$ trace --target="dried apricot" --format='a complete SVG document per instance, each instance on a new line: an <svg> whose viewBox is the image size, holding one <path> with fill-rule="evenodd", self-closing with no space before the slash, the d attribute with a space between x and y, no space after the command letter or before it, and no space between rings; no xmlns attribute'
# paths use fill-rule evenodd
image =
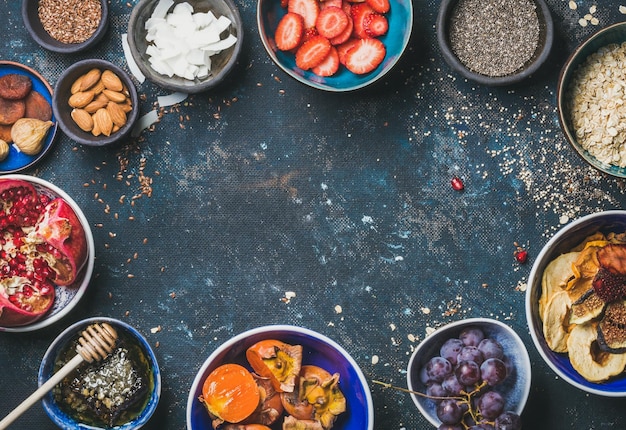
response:
<svg viewBox="0 0 626 430"><path fill-rule="evenodd" d="M28 95L32 88L32 81L28 76L15 73L9 74L0 77L0 97L11 100L17 100L22 99Z"/></svg>
<svg viewBox="0 0 626 430"><path fill-rule="evenodd" d="M12 124L24 116L25 110L25 103L21 100L13 100L2 98L0 98L0 124L8 125Z"/></svg>
<svg viewBox="0 0 626 430"><path fill-rule="evenodd" d="M51 120L52 116L52 110L50 104L43 95L38 92L33 90L26 96L24 100L25 106L25 110L24 117L38 119L43 121L47 121Z"/></svg>

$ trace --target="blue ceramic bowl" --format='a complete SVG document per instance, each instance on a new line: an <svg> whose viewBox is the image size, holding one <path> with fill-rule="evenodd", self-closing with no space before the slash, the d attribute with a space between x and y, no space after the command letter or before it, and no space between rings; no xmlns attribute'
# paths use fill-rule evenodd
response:
<svg viewBox="0 0 626 430"><path fill-rule="evenodd" d="M524 343L514 330L507 325L497 320L485 318L473 318L454 322L439 328L427 337L420 343L411 356L407 369L407 386L409 390L422 393L426 393L426 386L420 381L420 371L429 359L439 355L439 351L443 343L450 338L457 338L462 330L469 327L478 327L484 332L485 336L497 340L503 347L505 355L509 362L509 369L515 369L502 384L498 386L498 391L504 395L506 402L504 410L513 411L520 416L525 406L531 389L531 372L530 359ZM437 428L441 423L436 414L436 403L432 400L415 394L411 394L413 401L422 414Z"/></svg>
<svg viewBox="0 0 626 430"><path fill-rule="evenodd" d="M372 72L358 76L341 66L337 73L330 77L320 77L309 71L305 71L297 67L295 63L295 54L288 52L284 52L277 49L274 39L274 35L279 22L286 13L286 9L280 6L280 0L258 0L257 13L257 22L261 40L271 58L282 70L295 79L314 88L334 92L350 91L364 87L377 81L390 71L398 61L408 44L411 34L413 22L413 8L411 0L390 0L390 11L386 14L389 26L388 33L379 38L386 45L386 56L382 63Z"/></svg>
<svg viewBox="0 0 626 430"><path fill-rule="evenodd" d="M245 357L245 351L260 340L275 339L291 344L303 345L303 365L318 365L331 373L340 373L339 385L347 403L347 410L337 418L332 430L374 430L373 404L370 391L366 380L358 365L344 349L332 340L316 332L300 327L284 325L276 325L256 328L237 335L223 344L212 353L200 368L192 384L187 403L187 430L203 430L211 428L211 420L203 404L197 399L202 393L202 387L205 379L213 370L222 364L237 363L251 369Z"/></svg>
<svg viewBox="0 0 626 430"><path fill-rule="evenodd" d="M116 430L133 430L138 429L145 425L156 410L161 395L161 377L159 367L155 356L150 346L144 337L133 327L121 321L115 319L102 317L96 317L79 321L66 329L56 338L45 353L40 366L38 377L39 387L53 375L54 364L60 354L66 347L68 343L77 339L81 331L90 325L97 323L109 323L118 333L119 337L122 333L139 346L148 360L148 364L151 371L152 388L150 396L146 404L138 416L130 422L115 427ZM50 391L43 399L43 408L53 422L60 428L67 430L105 430L104 428L88 425L77 421L62 411Z"/></svg>
<svg viewBox="0 0 626 430"><path fill-rule="evenodd" d="M520 70L509 75L493 77L474 72L462 63L452 50L449 38L449 28L450 18L459 0L442 0L439 10L436 27L438 43L443 56L448 65L463 77L487 86L502 86L515 84L528 78L536 72L548 58L553 44L554 36L554 26L549 7L544 0L534 0L539 21L539 42L534 55Z"/></svg>
<svg viewBox="0 0 626 430"><path fill-rule="evenodd" d="M622 178L626 178L626 168L624 168L602 162L592 155L578 143L575 132L571 124L571 112L568 104L568 89L570 88L575 70L591 55L603 47L613 43L621 44L626 41L626 22L621 22L609 26L600 30L589 37L573 51L562 68L559 77L557 87L557 105L559 122L567 140L577 153L589 164L600 171L610 175Z"/></svg>
<svg viewBox="0 0 626 430"><path fill-rule="evenodd" d="M537 257L529 275L526 297L526 315L530 333L535 345L541 356L557 375L570 384L586 392L609 397L626 397L626 373L620 376L603 383L593 383L586 380L572 367L567 354L553 352L548 346L543 335L543 326L539 314L539 300L542 290L542 278L544 270L551 261L560 255L567 252L580 243L588 236L594 233L626 232L626 211L617 210L601 212L585 216L572 222L557 232L546 244Z"/></svg>

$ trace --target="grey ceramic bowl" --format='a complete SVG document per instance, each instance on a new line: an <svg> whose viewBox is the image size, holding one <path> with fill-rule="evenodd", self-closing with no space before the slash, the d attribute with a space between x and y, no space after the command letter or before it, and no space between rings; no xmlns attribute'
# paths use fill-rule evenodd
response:
<svg viewBox="0 0 626 430"><path fill-rule="evenodd" d="M579 45L571 54L562 68L559 76L557 88L557 104L559 120L562 129L567 140L576 152L589 164L600 171L610 175L622 178L626 178L626 168L620 167L602 162L585 150L577 140L575 131L572 126L571 117L571 109L568 103L568 92L572 82L574 73L579 66L592 54L596 52L601 48L613 43L620 44L626 41L626 22L621 22L606 27L596 32Z"/></svg>
<svg viewBox="0 0 626 430"><path fill-rule="evenodd" d="M62 130L68 137L77 142L89 146L105 146L118 143L128 137L138 117L140 109L137 91L129 75L119 67L108 61L99 59L86 59L73 64L63 72L56 83L52 106L54 114ZM78 78L93 68L97 68L102 71L111 70L119 77L128 90L133 109L127 115L126 124L117 131L107 136L103 135L95 136L89 132L83 131L74 121L71 116L72 108L68 103L72 85Z"/></svg>
<svg viewBox="0 0 626 430"><path fill-rule="evenodd" d="M40 366L38 377L38 382L41 387L55 372L55 363L59 358L60 354L79 337L81 332L89 326L96 323L108 323L116 330L119 339L124 339L129 351L133 348L139 348L146 360L145 365L148 370L147 374L149 389L145 400L130 420L113 427L117 430L135 430L144 426L156 411L161 393L161 375L156 358L148 342L136 329L124 322L112 318L98 317L76 322L57 336L45 353ZM98 430L111 429L112 427L87 424L78 420L64 411L56 401L52 391L43 398L43 408L53 422L60 428L68 430Z"/></svg>
<svg viewBox="0 0 626 430"><path fill-rule="evenodd" d="M597 232L607 233L614 232L626 232L626 211L617 210L601 212L585 216L576 220L565 226L554 235L544 246L536 258L528 278L528 287L526 293L526 315L527 321L533 341L542 358L557 375L569 384L582 390L593 394L610 397L626 397L626 373L605 382L595 383L585 380L572 366L567 354L554 352L548 346L543 334L543 324L539 315L539 301L542 291L542 279L544 271L549 263L560 255L566 253L579 244L588 236Z"/></svg>
<svg viewBox="0 0 626 430"><path fill-rule="evenodd" d="M451 46L449 34L451 16L457 4L464 0L442 0L439 9L436 25L436 30L439 47L444 59L454 71L466 78L487 86L502 86L515 84L528 78L538 70L548 57L553 44L554 34L553 22L550 11L544 0L533 0L536 5L536 10L539 21L539 42L534 54L521 69L510 74L502 76L490 76L473 71L460 61Z"/></svg>
<svg viewBox="0 0 626 430"><path fill-rule="evenodd" d="M191 80L173 75L172 77L156 72L149 63L149 56L146 51L150 43L146 40L147 31L144 24L152 15L160 0L140 0L132 10L128 25L128 42L133 59L142 73L146 78L162 88L185 93L198 93L210 90L218 86L223 82L235 66L243 46L244 28L237 6L232 0L173 0L171 10L176 4L187 2L193 7L194 13L199 12L204 13L210 11L218 18L225 15L232 23L227 31L237 38L237 42L232 46L211 57L211 72L207 77ZM222 40L226 35L222 34Z"/></svg>
<svg viewBox="0 0 626 430"><path fill-rule="evenodd" d="M531 372L530 359L524 343L514 330L507 325L497 320L485 318L473 318L454 322L439 328L425 338L414 351L409 361L407 369L407 385L409 390L422 393L426 393L426 387L420 377L420 371L431 357L438 356L441 347L445 341L451 338L457 338L463 329L470 327L480 328L487 337L493 338L501 344L510 370L506 380L496 388L505 398L505 411L513 411L520 416L525 406L531 389ZM442 424L436 413L436 403L432 400L412 393L411 398L424 417L436 427Z"/></svg>
<svg viewBox="0 0 626 430"><path fill-rule="evenodd" d="M101 9L101 19L95 31L90 38L80 43L64 43L54 38L45 30L39 17L38 9L39 1L35 0L23 0L22 7L22 17L26 28L30 35L39 45L48 50L64 54L74 54L91 48L99 42L105 35L108 28L109 14L108 1L104 0L100 1Z"/></svg>

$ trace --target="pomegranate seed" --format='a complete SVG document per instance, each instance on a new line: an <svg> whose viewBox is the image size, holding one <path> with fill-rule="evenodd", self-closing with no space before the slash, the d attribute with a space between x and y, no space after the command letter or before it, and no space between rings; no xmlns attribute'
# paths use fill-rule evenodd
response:
<svg viewBox="0 0 626 430"><path fill-rule="evenodd" d="M464 185L463 180L456 176L454 176L451 181L452 188L457 191L461 191L464 189Z"/></svg>
<svg viewBox="0 0 626 430"><path fill-rule="evenodd" d="M520 250L515 253L515 257L517 261L521 264L522 264L526 263L528 255L528 252L525 250Z"/></svg>

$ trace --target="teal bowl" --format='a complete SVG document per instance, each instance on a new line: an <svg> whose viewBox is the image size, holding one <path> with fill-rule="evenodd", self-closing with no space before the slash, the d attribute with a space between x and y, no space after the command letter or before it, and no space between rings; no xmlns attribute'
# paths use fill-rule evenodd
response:
<svg viewBox="0 0 626 430"><path fill-rule="evenodd" d="M559 76L557 88L557 106L559 122L566 139L580 157L593 167L602 172L620 178L626 178L626 168L603 162L590 153L579 143L572 125L568 94L576 69L592 54L596 52L601 48L613 43L618 44L626 42L626 22L620 22L601 29L582 42L571 54L562 68Z"/></svg>
<svg viewBox="0 0 626 430"><path fill-rule="evenodd" d="M317 89L333 92L342 92L356 90L367 86L377 81L387 74L399 60L408 44L411 35L413 22L413 8L411 0L390 0L390 10L386 15L389 26L388 31L385 35L379 38L384 44L386 48L386 56L380 65L372 72L360 75L355 74L342 67L331 77L320 77L308 70L302 70L295 65L295 55L291 52L283 52L277 49L274 38L275 31L280 20L286 13L286 8L282 7L279 0L258 0L257 13L257 23L261 40L270 57L278 67L290 76L300 82Z"/></svg>

